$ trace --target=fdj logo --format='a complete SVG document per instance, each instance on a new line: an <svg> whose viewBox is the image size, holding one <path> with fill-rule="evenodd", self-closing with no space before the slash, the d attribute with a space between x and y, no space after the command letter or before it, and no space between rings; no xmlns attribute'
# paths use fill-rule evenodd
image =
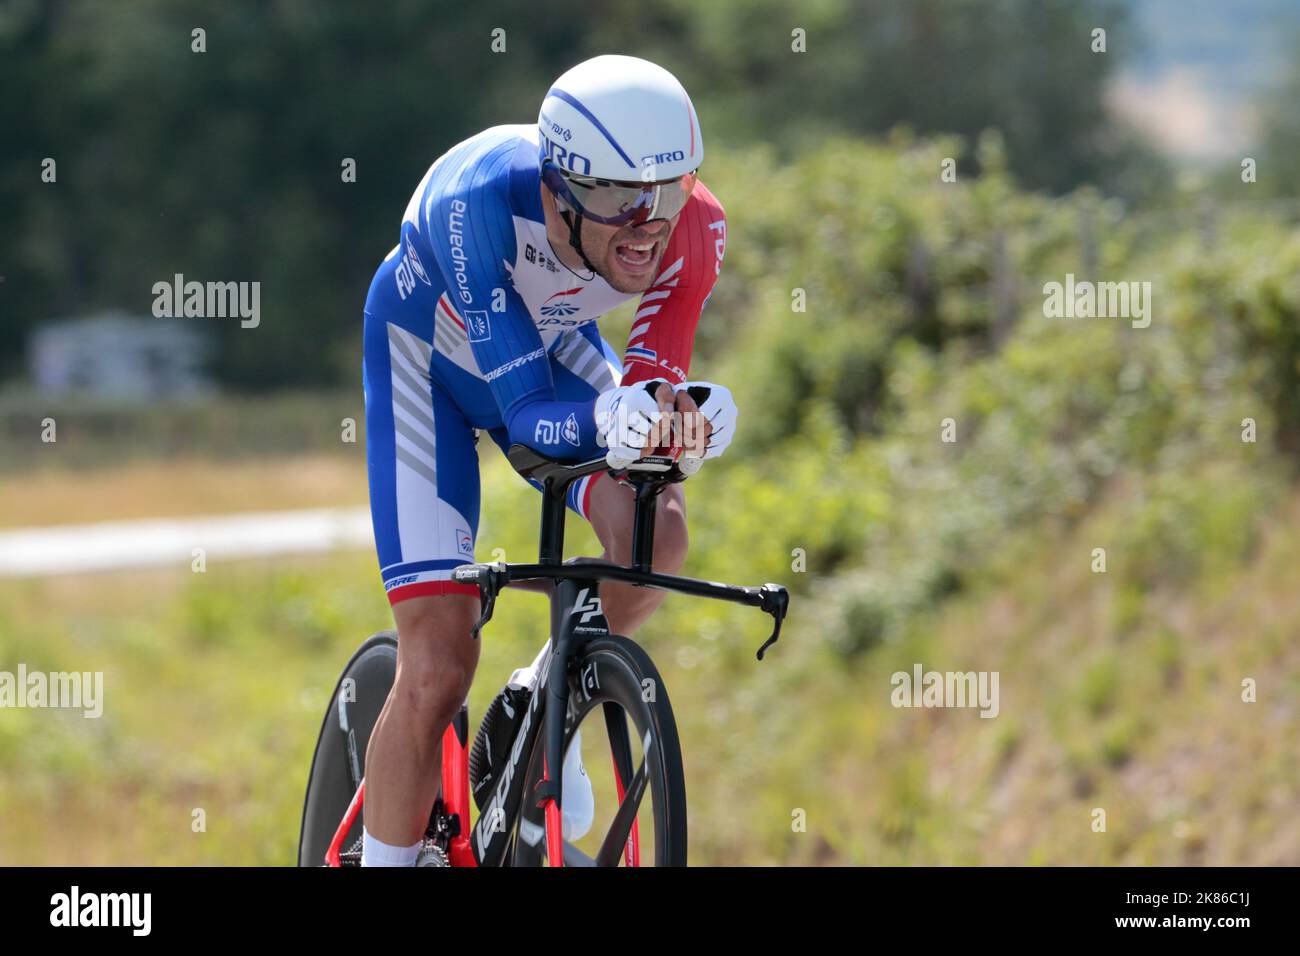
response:
<svg viewBox="0 0 1300 956"><path fill-rule="evenodd" d="M553 445L558 444L561 437L575 447L579 446L579 428L575 415L571 414L563 423L543 419L538 421L535 428L534 442L538 444Z"/></svg>
<svg viewBox="0 0 1300 956"><path fill-rule="evenodd" d="M562 427L562 435L565 441L576 447L579 446L579 427L575 415L571 413L565 420Z"/></svg>
<svg viewBox="0 0 1300 956"><path fill-rule="evenodd" d="M552 421L543 419L538 421L535 428L534 442L538 444L553 445L558 444L559 423Z"/></svg>
<svg viewBox="0 0 1300 956"><path fill-rule="evenodd" d="M483 310L466 310L464 315L468 340L472 342L482 342L490 339L490 327L487 312Z"/></svg>
<svg viewBox="0 0 1300 956"><path fill-rule="evenodd" d="M580 154L570 151L565 147L556 143L544 134L542 136L545 158L554 162L556 166L584 175L590 175L591 164L588 158Z"/></svg>
<svg viewBox="0 0 1300 956"><path fill-rule="evenodd" d="M550 126L551 130L558 135L560 135L567 143L572 137L572 132L568 129L561 126L553 121L543 112L540 117L543 123Z"/></svg>
<svg viewBox="0 0 1300 956"><path fill-rule="evenodd" d="M414 290L417 279L427 285L432 284L413 245L409 236L404 239L405 252L395 269L395 277L400 297L404 300Z"/></svg>
<svg viewBox="0 0 1300 956"><path fill-rule="evenodd" d="M428 286L432 284L423 266L409 235L405 238L406 254L412 269L418 279Z"/></svg>

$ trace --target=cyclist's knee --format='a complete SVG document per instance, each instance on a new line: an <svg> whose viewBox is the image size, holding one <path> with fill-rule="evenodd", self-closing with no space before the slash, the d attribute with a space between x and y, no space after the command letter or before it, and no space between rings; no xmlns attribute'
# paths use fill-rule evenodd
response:
<svg viewBox="0 0 1300 956"><path fill-rule="evenodd" d="M450 595L428 598L416 598L396 605L394 611L399 633L399 658L395 690L402 704L414 712L421 721L442 724L451 719L469 692L478 659L478 642L470 636L469 631L478 614L478 599L469 596Z"/></svg>
<svg viewBox="0 0 1300 956"><path fill-rule="evenodd" d="M591 519L592 525L611 559L625 565L631 558L633 531L634 500L630 490L613 482L602 482L594 489ZM653 567L663 573L677 573L684 564L688 548L688 538L684 500L680 486L670 486L659 496L657 507Z"/></svg>
<svg viewBox="0 0 1300 956"><path fill-rule="evenodd" d="M441 724L449 720L468 694L474 671L473 667L454 655L436 651L416 657L400 667L395 687L404 705L421 719L432 724Z"/></svg>

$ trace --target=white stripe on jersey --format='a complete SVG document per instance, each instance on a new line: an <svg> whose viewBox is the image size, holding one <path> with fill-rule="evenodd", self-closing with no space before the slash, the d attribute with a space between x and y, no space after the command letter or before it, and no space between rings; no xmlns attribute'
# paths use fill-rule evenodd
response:
<svg viewBox="0 0 1300 956"><path fill-rule="evenodd" d="M667 280L675 276L682 268L684 264L684 256L680 256L677 260L664 270L652 284L652 286L657 286L663 284Z"/></svg>

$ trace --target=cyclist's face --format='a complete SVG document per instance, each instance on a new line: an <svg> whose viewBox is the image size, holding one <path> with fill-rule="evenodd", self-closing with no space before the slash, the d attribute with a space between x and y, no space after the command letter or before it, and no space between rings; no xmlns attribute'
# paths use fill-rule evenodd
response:
<svg viewBox="0 0 1300 956"><path fill-rule="evenodd" d="M580 228L584 254L614 290L627 294L635 294L647 290L656 276L670 236L681 214L669 220L656 220L637 226L612 226L584 219ZM583 270L583 265L568 243L568 229L561 218L551 191L542 185L543 207L552 248L563 262L572 269Z"/></svg>
<svg viewBox="0 0 1300 956"><path fill-rule="evenodd" d="M611 287L622 293L641 293L649 288L658 272L670 236L679 216L669 220L656 220L637 226L612 226L584 220L582 224L581 235L584 253Z"/></svg>

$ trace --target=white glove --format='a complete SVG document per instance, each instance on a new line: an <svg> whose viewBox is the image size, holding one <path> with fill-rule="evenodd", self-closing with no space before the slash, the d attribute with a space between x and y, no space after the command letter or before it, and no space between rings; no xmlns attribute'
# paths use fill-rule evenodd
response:
<svg viewBox="0 0 1300 956"><path fill-rule="evenodd" d="M674 393L685 391L696 401L702 415L712 427L703 458L708 459L720 456L730 444L735 434L738 415L738 409L729 390L723 386L707 382L684 382L674 387Z"/></svg>
<svg viewBox="0 0 1300 956"><path fill-rule="evenodd" d="M606 459L613 468L623 468L644 455L651 430L660 422L663 413L654 394L660 385L667 382L663 379L654 379L628 386L620 386L598 396L595 405L595 420L598 431L598 442L607 449Z"/></svg>

